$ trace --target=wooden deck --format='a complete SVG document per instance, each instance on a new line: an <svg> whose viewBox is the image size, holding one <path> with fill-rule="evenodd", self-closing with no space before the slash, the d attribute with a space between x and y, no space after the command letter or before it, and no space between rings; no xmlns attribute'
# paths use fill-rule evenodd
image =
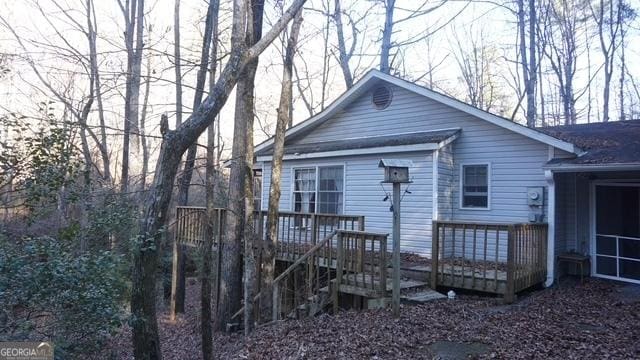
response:
<svg viewBox="0 0 640 360"><path fill-rule="evenodd" d="M391 254L387 250L387 235L364 232L364 216L316 214L283 212L279 214L276 253L277 258L287 269L284 276L277 281L281 290L280 295L301 293L300 300L293 301L296 308L308 298L322 298L322 306L332 302L336 307L338 292L373 298L385 298L392 286L389 280L382 282L390 273ZM433 222L433 259L420 258L418 262L402 261L401 268L404 279L400 286L406 289L429 286L433 289L459 288L503 295L508 302L513 301L515 293L545 280L546 276L546 224L488 224L465 222ZM194 207L178 207L174 241L191 246L202 246L204 238L205 209ZM214 221L216 232L215 244L224 235L225 209L217 209ZM266 212L256 212L254 228L260 238L265 239ZM320 297L321 289L330 288L332 284L339 284L331 289L330 299ZM294 276L290 284L286 276ZM261 249L256 249L256 253L260 256ZM432 296L426 293L425 298Z"/></svg>

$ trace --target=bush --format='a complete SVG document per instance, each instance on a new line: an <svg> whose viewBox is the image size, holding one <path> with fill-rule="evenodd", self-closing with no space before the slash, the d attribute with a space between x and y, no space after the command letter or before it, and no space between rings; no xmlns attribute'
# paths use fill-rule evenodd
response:
<svg viewBox="0 0 640 360"><path fill-rule="evenodd" d="M11 242L0 237L0 287L0 338L4 340L51 340L55 343L57 356L68 357L77 357L97 350L110 333L119 327L125 319L124 301L127 297L125 265L122 256L105 251L82 254L75 253L55 239L46 237L25 239L15 242Z"/></svg>

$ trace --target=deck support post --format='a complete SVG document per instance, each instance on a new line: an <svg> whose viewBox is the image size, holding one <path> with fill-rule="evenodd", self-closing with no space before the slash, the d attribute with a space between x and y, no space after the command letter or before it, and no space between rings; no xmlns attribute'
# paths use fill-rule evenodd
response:
<svg viewBox="0 0 640 360"><path fill-rule="evenodd" d="M439 251L439 226L437 221L433 221L432 226L432 243L431 264L430 285L431 289L436 290L437 286L438 271Z"/></svg>
<svg viewBox="0 0 640 360"><path fill-rule="evenodd" d="M170 317L171 321L175 321L178 313L184 313L185 286L185 277L184 268L185 262L183 245L178 243L178 239L174 238L173 244L172 267L171 293L170 304Z"/></svg>
<svg viewBox="0 0 640 360"><path fill-rule="evenodd" d="M335 283L332 289L332 294L333 310L334 314L337 314L339 307L339 297L340 285L342 281L343 270L344 264L344 257L343 236L342 232L338 231L337 236L337 257L336 276Z"/></svg>
<svg viewBox="0 0 640 360"><path fill-rule="evenodd" d="M393 239L393 258L392 260L393 264L392 287L392 308L394 316L399 317L400 313L400 203L401 198L400 191L401 183L395 182L393 185L393 233L392 231Z"/></svg>
<svg viewBox="0 0 640 360"><path fill-rule="evenodd" d="M509 225L508 228L507 260L506 290L504 297L504 301L509 304L515 300L515 260L516 232L516 227L513 225Z"/></svg>

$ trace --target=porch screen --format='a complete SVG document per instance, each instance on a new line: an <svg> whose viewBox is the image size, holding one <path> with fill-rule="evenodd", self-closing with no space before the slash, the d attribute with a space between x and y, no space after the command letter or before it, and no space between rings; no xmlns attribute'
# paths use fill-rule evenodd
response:
<svg viewBox="0 0 640 360"><path fill-rule="evenodd" d="M462 208L488 208L488 165L485 164L481 165L463 165Z"/></svg>

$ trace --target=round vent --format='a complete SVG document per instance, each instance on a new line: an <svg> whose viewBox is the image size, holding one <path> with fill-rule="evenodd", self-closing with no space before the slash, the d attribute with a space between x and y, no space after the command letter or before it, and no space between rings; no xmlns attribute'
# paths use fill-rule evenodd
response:
<svg viewBox="0 0 640 360"><path fill-rule="evenodd" d="M372 95L372 102L376 109L384 109L389 106L392 100L392 92L390 88L386 86L378 86L373 90Z"/></svg>

